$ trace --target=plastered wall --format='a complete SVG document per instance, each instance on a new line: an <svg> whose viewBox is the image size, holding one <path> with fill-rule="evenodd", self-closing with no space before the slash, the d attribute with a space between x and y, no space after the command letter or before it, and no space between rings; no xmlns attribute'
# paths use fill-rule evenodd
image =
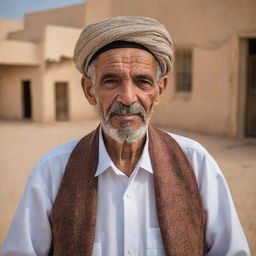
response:
<svg viewBox="0 0 256 256"><path fill-rule="evenodd" d="M46 101L44 105L44 113L47 113L44 117L44 121L55 121L55 86L54 88L56 82L64 82L68 83L68 99L69 105L68 107L70 120L83 120L95 118L96 114L95 110L92 106L88 104L83 94L81 83L81 77L80 73L76 70L72 61L69 60L56 63L47 63L44 78L45 97Z"/></svg>
<svg viewBox="0 0 256 256"><path fill-rule="evenodd" d="M156 112L153 121L160 124L174 127L178 127L191 130L209 133L225 134L235 136L237 132L236 113L238 107L236 86L237 88L237 77L232 68L233 54L237 49L232 49L234 46L231 40L219 48L212 50L192 47L193 62L192 65L192 92L178 92L176 89L175 70L170 74L168 86L162 102ZM238 62L238 58L234 61Z"/></svg>
<svg viewBox="0 0 256 256"><path fill-rule="evenodd" d="M26 42L11 40L0 40L0 64L13 65L38 65L40 62L39 53L39 49L38 45L30 42Z"/></svg>
<svg viewBox="0 0 256 256"><path fill-rule="evenodd" d="M81 28L84 26L85 16L85 4L80 4L78 5L74 5L72 6L55 9L35 12L25 15L25 30L10 33L8 37L11 39L17 39L27 41L39 42L43 40L44 34L44 27L47 25L55 25L67 27L72 27Z"/></svg>
<svg viewBox="0 0 256 256"><path fill-rule="evenodd" d="M8 19L2 18L0 18L0 40L5 39L6 39L9 33L13 31L17 31L23 29L23 22L21 21Z"/></svg>
<svg viewBox="0 0 256 256"><path fill-rule="evenodd" d="M34 111L37 107L36 96L38 92L37 88L38 82L38 67L30 67L12 66L0 65L0 118L13 120L22 119L23 117L22 89L22 83L21 85L22 80L31 80L32 110L32 119L35 113Z"/></svg>
<svg viewBox="0 0 256 256"><path fill-rule="evenodd" d="M73 58L73 54L76 42L81 32L81 29L72 28L49 25L45 27L44 46L44 58L43 56L44 61L58 61L63 58L67 58L71 59Z"/></svg>

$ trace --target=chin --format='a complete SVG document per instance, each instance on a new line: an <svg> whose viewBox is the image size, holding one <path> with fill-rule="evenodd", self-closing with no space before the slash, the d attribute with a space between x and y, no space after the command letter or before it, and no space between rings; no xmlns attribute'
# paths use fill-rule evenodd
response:
<svg viewBox="0 0 256 256"><path fill-rule="evenodd" d="M127 127L115 128L108 122L106 123L102 123L102 127L105 133L113 139L119 143L123 143L125 142L132 143L137 141L143 138L145 135L147 131L148 125L148 123L146 123L142 125L138 128L132 128L134 129Z"/></svg>

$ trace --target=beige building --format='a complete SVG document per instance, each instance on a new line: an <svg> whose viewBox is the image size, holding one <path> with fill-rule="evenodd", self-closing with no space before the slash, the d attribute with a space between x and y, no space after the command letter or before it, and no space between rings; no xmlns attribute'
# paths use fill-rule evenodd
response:
<svg viewBox="0 0 256 256"><path fill-rule="evenodd" d="M0 20L0 118L11 119L21 119L26 118L41 122L48 122L56 120L76 120L90 118L95 116L95 110L87 104L83 97L80 85L80 74L76 71L72 62L72 55L75 43L81 30L84 26L110 16L127 15L141 15L153 17L164 23L172 35L176 46L176 60L173 71L170 75L168 87L162 102L156 111L153 121L157 124L203 132L221 134L237 137L256 136L256 0L217 0L213 1L197 0L193 1L187 0L147 0L141 1L129 0L89 0L84 4L51 10L37 12L26 15L24 23L8 20Z"/></svg>

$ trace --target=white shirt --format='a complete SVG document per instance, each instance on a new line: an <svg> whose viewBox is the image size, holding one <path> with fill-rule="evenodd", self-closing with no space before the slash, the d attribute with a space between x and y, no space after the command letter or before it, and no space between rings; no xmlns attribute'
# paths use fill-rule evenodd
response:
<svg viewBox="0 0 256 256"><path fill-rule="evenodd" d="M96 174L99 180L97 219L93 256L123 256L127 255L150 256L161 256L165 254L157 217L153 181L154 170L152 168L148 148L148 141L146 143L141 157L131 176L127 176L115 167L106 150L101 134L100 133L99 148L99 160ZM75 140L57 147L46 154L37 164L30 175L22 197L0 254L5 255L24 255L29 256L36 255L40 256L47 255L51 242L51 227L49 221L49 217L69 156L79 140ZM204 207L207 212L206 234L205 235L208 251L206 255L211 256L245 256L250 255L248 245L236 213L230 193L225 180L217 164L205 149L198 143L190 139L176 135L170 134L178 143L192 165L198 184Z"/></svg>

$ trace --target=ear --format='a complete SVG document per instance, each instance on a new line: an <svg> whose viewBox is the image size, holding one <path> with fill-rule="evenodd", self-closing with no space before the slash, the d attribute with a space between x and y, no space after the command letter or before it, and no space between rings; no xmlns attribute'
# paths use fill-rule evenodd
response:
<svg viewBox="0 0 256 256"><path fill-rule="evenodd" d="M92 87L93 85L91 79L84 76L81 79L81 84L84 94L88 101L91 105L95 105L97 104L96 100L92 91Z"/></svg>
<svg viewBox="0 0 256 256"><path fill-rule="evenodd" d="M157 96L155 101L155 105L158 105L160 102L161 97L163 94L166 88L168 81L168 80L167 76L164 76L158 83L159 88L159 92Z"/></svg>

